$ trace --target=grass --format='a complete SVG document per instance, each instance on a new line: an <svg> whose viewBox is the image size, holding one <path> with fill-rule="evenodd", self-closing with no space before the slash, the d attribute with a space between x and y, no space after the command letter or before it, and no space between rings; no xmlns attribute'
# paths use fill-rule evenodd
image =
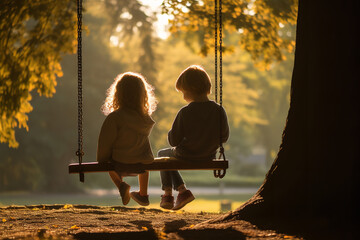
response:
<svg viewBox="0 0 360 240"><path fill-rule="evenodd" d="M82 194L36 194L24 193L0 194L0 206L17 205L55 204L83 204L105 206L117 206L122 205L121 200L118 196L113 195L97 196ZM197 198L192 202L190 203L182 209L188 212L221 212L221 203L231 202L232 210L238 207L248 199L251 197L251 194L227 194L223 195L215 194L213 195L204 195L194 196ZM151 204L145 208L151 208L162 209L159 207L160 201L160 196L150 196L150 200ZM135 202L131 200L127 206L132 207L141 207Z"/></svg>
<svg viewBox="0 0 360 240"><path fill-rule="evenodd" d="M221 209L221 200L210 200L202 198L198 199L196 199L192 202L187 205L183 208L180 210L183 210L187 212L192 212L196 213L203 212L207 212L216 213L225 211L229 210L233 210L243 204L246 201L239 201L229 202L231 207L229 208L231 209L225 208ZM162 209L159 207L159 203L153 203L148 207L153 208Z"/></svg>
<svg viewBox="0 0 360 240"><path fill-rule="evenodd" d="M105 194L104 196L84 194L84 189L113 189L114 185L107 174L98 173L87 174L85 183L79 183L79 194L33 194L24 192L20 193L0 193L0 206L15 205L55 204L82 204L104 206L117 206L122 205L121 200L118 195ZM212 171L180 171L188 187L191 189L196 186L205 187L210 187L218 189L221 183L224 187L250 187L256 189L261 185L264 177L251 177L241 176L229 173L221 180L214 178ZM221 202L226 201L230 201L233 209L238 207L252 196L252 194L221 194L217 193L207 195L195 194L196 199L182 209L189 212L217 212L221 211ZM158 172L151 172L149 185L154 187L160 190L160 177ZM155 208L159 209L160 199L161 192L154 194L150 194L150 199L151 205L147 208ZM138 185L138 181L137 177L128 177L124 180L129 183L135 190ZM139 207L134 201L130 201L128 207ZM73 175L74 181L78 182L78 175Z"/></svg>

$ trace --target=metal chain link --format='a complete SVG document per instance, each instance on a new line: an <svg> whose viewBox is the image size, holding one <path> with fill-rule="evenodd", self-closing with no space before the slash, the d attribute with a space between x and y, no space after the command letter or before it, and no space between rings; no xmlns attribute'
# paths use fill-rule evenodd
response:
<svg viewBox="0 0 360 240"><path fill-rule="evenodd" d="M220 153L223 157L224 161L225 159L225 155L222 140L222 123L223 119L222 114L223 94L223 78L222 69L223 63L222 54L223 50L222 46L223 42L222 30L223 30L222 26L223 22L222 15L222 0L219 0L219 94L220 114Z"/></svg>
<svg viewBox="0 0 360 240"><path fill-rule="evenodd" d="M224 149L222 141L222 123L223 119L222 114L222 104L223 100L222 97L223 93L222 90L223 84L222 82L223 78L222 71L222 50L223 52L222 45L223 41L222 40L222 29L223 31L222 24L223 21L222 16L222 0L214 0L215 4L215 47L215 101L218 102L218 96L217 98L218 90L218 84L217 80L218 76L218 67L219 69L219 112L220 125L219 134L220 132L219 139L219 147L220 145L219 155L218 159L226 160ZM221 170L214 170L214 176L217 178L223 178L226 173L226 169ZM219 67L218 64L218 50L219 52ZM218 38L218 29L219 31L219 41ZM217 48L219 43L219 49ZM219 1L219 4L216 2Z"/></svg>
<svg viewBox="0 0 360 240"><path fill-rule="evenodd" d="M222 30L222 21L223 23L222 16L222 0L219 0L219 103L221 107L222 105L222 45L223 41Z"/></svg>
<svg viewBox="0 0 360 240"><path fill-rule="evenodd" d="M222 140L222 123L223 119L222 114L223 94L223 89L222 91L223 85L223 78L222 69L223 61L222 56L223 46L222 48L223 40L222 32L223 30L222 25L223 21L222 14L222 0L218 0L219 2L218 10L214 13L219 16L219 22L215 25L218 25L219 31L219 102L220 108L219 113L220 123L220 127L219 132L220 130L219 142L220 150L220 154L219 158L222 156L225 161L225 159L224 150ZM217 67L217 54L216 55L216 69ZM217 2L217 0L214 1ZM217 52L217 48L216 51Z"/></svg>
<svg viewBox="0 0 360 240"><path fill-rule="evenodd" d="M214 40L215 58L215 74L214 72L215 77L214 82L215 80L215 102L218 102L218 84L217 80L218 76L218 47L217 49L218 43L218 7L217 0L214 0L215 4L214 9L214 21L215 29L214 27L215 35Z"/></svg>
<svg viewBox="0 0 360 240"><path fill-rule="evenodd" d="M76 153L78 157L79 167L80 171L79 172L80 181L84 183L84 173L80 170L82 170L81 163L82 165L82 158L84 154L83 149L83 113L82 109L83 105L82 92L82 0L77 0L77 31L78 35L77 40L78 45L77 48L78 72L78 149Z"/></svg>

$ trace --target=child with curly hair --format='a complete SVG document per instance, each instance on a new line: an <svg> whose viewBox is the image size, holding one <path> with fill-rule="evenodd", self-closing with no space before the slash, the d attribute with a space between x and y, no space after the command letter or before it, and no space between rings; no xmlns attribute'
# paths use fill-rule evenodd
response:
<svg viewBox="0 0 360 240"><path fill-rule="evenodd" d="M97 151L97 161L100 162L141 163L145 164L152 163L154 159L149 140L149 136L153 126L155 123L150 115L155 111L157 102L154 95L153 88L141 74L130 72L126 72L117 76L107 92L107 96L102 108L103 113L107 116L103 124L99 135ZM145 172L138 175L140 192L130 192L130 186L122 180L125 173L114 171L108 173L112 180L117 187L119 191L124 205L128 204L130 197L141 205L145 206L149 205L149 200L147 191L148 185L149 173Z"/></svg>

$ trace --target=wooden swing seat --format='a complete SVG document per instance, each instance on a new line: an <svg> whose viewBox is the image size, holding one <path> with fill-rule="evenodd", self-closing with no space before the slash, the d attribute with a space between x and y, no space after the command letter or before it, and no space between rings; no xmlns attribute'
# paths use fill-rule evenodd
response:
<svg viewBox="0 0 360 240"><path fill-rule="evenodd" d="M194 162L179 160L175 158L167 157L161 157L159 158L155 158L153 162L149 164L143 164L139 163L133 164L127 164L115 162L109 162L105 163L93 162L73 163L69 165L69 173L72 174L76 173L97 172L106 172L113 171L122 172L130 174L132 173L135 174L142 173L146 171L181 170L224 170L228 168L228 161L224 160L218 160L216 159L208 161L201 161Z"/></svg>

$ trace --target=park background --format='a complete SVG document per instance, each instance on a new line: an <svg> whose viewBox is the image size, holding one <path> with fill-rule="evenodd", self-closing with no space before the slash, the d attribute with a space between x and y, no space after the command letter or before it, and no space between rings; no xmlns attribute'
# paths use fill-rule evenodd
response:
<svg viewBox="0 0 360 240"><path fill-rule="evenodd" d="M106 7L106 1L90 1L84 1L83 67L84 115L84 161L95 161L97 141L100 128L105 117L100 110L106 91L117 74L126 71L141 72L154 87L159 104L153 116L156 123L151 135L151 141L154 154L161 148L167 147L167 133L178 110L186 104L180 93L176 92L174 84L181 71L191 64L201 64L214 79L214 54L210 51L204 51L204 40L197 35L202 29L189 31L165 24L167 20L160 14L162 1L138 1L142 5L138 14L124 12L119 19L111 18L113 9ZM231 136L225 147L226 155L230 162L230 167L225 178L219 180L214 178L211 171L183 171L182 173L189 188L199 195L192 208L196 210L204 210L219 211L219 201L228 199L234 202L234 206L238 206L249 198L261 184L278 150L289 105L289 92L293 63L293 49L283 53L281 61L267 63L255 59L240 45L244 29L240 28L236 29L225 28L224 35L225 49L223 63L223 96L224 106L228 114ZM16 139L19 145L16 149L6 143L1 143L0 148L1 157L0 162L0 205L48 203L78 203L104 205L119 205L120 201L108 175L104 173L85 174L85 183L78 182L78 176L67 174L67 164L77 161L75 154L77 146L77 54L68 54L63 56L61 63L62 74L58 74L56 92L51 98L46 98L33 91L31 103L33 109L28 115L28 131L24 128L16 129ZM150 172L151 201L157 203L161 198L159 172ZM296 25L280 23L278 32L279 37L294 42ZM136 189L137 179L133 177L125 179ZM248 15L251 16L253 7L249 0Z"/></svg>

